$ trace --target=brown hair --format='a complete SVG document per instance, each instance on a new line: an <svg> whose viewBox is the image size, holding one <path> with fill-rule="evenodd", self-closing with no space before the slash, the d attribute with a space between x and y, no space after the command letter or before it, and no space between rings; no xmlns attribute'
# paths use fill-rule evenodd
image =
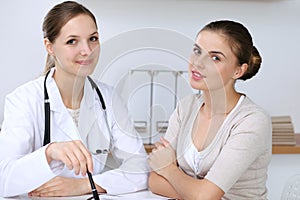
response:
<svg viewBox="0 0 300 200"><path fill-rule="evenodd" d="M77 16L81 14L83 14L87 15L91 17L95 23L96 27L97 27L96 19L92 12L82 5L76 2L72 1L65 1L65 2L55 5L47 14L44 19L44 21L42 27L44 38L47 38L51 43L55 42L55 40L59 35L62 28L68 21ZM49 54L48 54L45 68L44 73L51 69L51 68L55 66L54 60L53 60Z"/></svg>
<svg viewBox="0 0 300 200"><path fill-rule="evenodd" d="M262 63L262 59L257 49L253 44L252 38L247 28L240 23L228 20L221 20L219 21L215 21L208 24L202 28L198 34L202 31L206 30L209 31L218 32L226 37L228 41L232 51L236 56L240 65L246 63L248 64L248 68L244 75L238 79L245 80L249 79L257 74Z"/></svg>

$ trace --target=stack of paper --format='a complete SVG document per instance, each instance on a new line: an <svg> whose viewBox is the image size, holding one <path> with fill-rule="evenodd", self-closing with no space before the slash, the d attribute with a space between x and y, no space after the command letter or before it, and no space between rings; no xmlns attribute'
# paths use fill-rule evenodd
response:
<svg viewBox="0 0 300 200"><path fill-rule="evenodd" d="M272 144L275 145L296 145L295 135L294 128L292 121L290 116L273 116L271 117L272 123Z"/></svg>

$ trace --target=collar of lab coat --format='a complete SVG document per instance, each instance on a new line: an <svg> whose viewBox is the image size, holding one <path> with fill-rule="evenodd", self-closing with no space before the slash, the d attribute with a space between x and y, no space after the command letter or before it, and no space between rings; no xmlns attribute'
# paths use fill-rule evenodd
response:
<svg viewBox="0 0 300 200"><path fill-rule="evenodd" d="M55 81L53 78L53 74L56 68L52 68L50 72L48 77L46 81L50 104L50 110L53 111L54 115L59 115L55 118L59 121L56 122L64 132L70 136L70 139L81 139L85 140L91 128L95 122L96 118L94 110L95 100L95 93L92 88L90 83L86 78L84 89L84 95L80 105L80 113L78 130L63 102L59 91Z"/></svg>
<svg viewBox="0 0 300 200"><path fill-rule="evenodd" d="M86 79L84 89L84 93L80 106L80 112L78 129L80 134L82 138L86 138L91 129L93 125L96 121L95 104L96 96L95 98L96 93L93 89L88 79Z"/></svg>
<svg viewBox="0 0 300 200"><path fill-rule="evenodd" d="M64 105L59 91L55 81L53 77L54 71L55 73L55 68L52 68L50 72L46 81L46 85L49 97L50 105L50 110L56 112L62 112L66 109Z"/></svg>
<svg viewBox="0 0 300 200"><path fill-rule="evenodd" d="M49 93L50 105L50 109L57 112L61 112L64 108L65 110L65 105L64 105L59 91L53 76L55 69L56 68L52 68L46 81L47 89L49 91L51 91L51 93L47 92ZM93 88L87 78L85 81L84 91L84 95L80 106L85 106L91 110L95 103L95 95L93 91Z"/></svg>

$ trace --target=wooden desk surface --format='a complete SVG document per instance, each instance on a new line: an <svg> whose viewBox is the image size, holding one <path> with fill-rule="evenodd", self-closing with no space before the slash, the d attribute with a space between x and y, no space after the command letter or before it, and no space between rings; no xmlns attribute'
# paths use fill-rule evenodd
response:
<svg viewBox="0 0 300 200"><path fill-rule="evenodd" d="M272 148L272 154L300 154L300 134L295 134L296 141L296 145L273 145Z"/></svg>
<svg viewBox="0 0 300 200"><path fill-rule="evenodd" d="M296 138L296 145L273 145L272 148L272 154L300 154L300 134L295 134ZM155 146L152 144L144 144L145 148L147 153L151 153L152 149Z"/></svg>
<svg viewBox="0 0 300 200"><path fill-rule="evenodd" d="M151 153L151 152L154 147L154 145L152 144L144 144L145 149L148 154Z"/></svg>

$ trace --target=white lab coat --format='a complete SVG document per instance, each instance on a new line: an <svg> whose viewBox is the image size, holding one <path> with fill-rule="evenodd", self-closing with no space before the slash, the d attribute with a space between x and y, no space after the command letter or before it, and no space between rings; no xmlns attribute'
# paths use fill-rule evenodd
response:
<svg viewBox="0 0 300 200"><path fill-rule="evenodd" d="M104 115L97 93L92 88L90 83L86 79L84 90L84 95L80 107L80 113L78 129L63 103L57 86L52 76L55 69L52 69L47 79L47 88L50 101L51 123L51 142L57 141L82 140L87 146L92 153L99 149L110 149L113 156L121 166L115 169L103 172L108 154L93 155L94 169L93 176L95 183L103 187L109 193L114 194L132 192L144 189L147 187L148 168L146 162L146 154L141 140L134 129L132 122L128 116L127 108L113 92L113 89L102 83L98 83L99 88L103 96L107 109L107 117L111 135L106 126ZM56 176L75 177L81 177L81 175L76 176L73 170L68 170L61 161L54 161L48 164L45 155L45 150L47 146L43 146L45 116L44 115L44 91L43 86L44 80L43 76L20 87L7 96L5 100L4 119L0 136L0 196L7 197L26 193L35 189ZM106 165L106 169L110 167Z"/></svg>

